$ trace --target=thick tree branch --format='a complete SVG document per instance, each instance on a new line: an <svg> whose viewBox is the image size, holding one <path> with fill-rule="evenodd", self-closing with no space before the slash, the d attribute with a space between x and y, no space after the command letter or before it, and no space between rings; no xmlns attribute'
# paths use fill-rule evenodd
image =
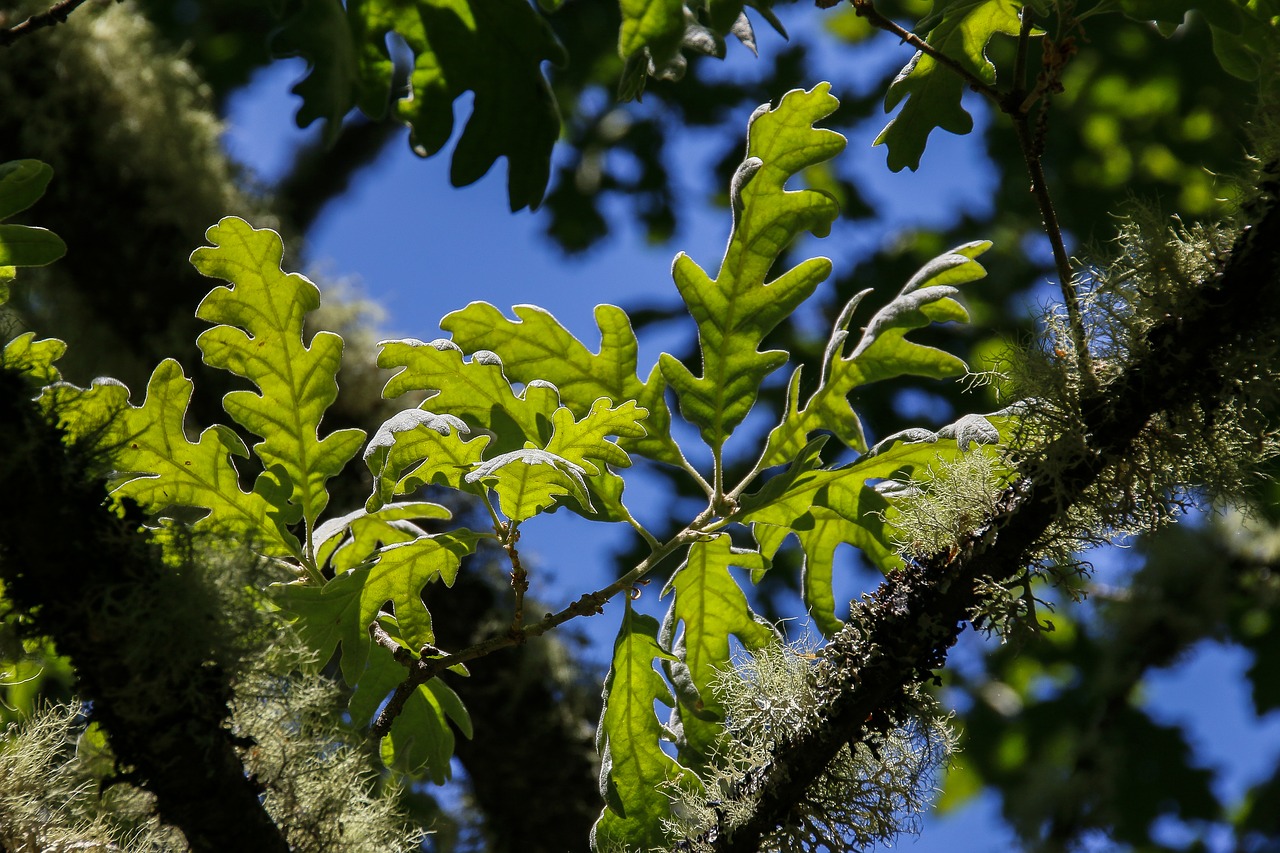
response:
<svg viewBox="0 0 1280 853"><path fill-rule="evenodd" d="M86 0L62 0L51 6L43 12L35 14L23 21L13 26L0 31L0 46L7 46L22 37L42 28L51 27L66 22L70 14L78 7L83 4Z"/></svg>
<svg viewBox="0 0 1280 853"><path fill-rule="evenodd" d="M288 851L289 845L260 802L260 788L246 773L227 725L232 689L214 638L227 627L218 623L216 614L175 612L174 591L185 583L201 583L164 564L155 548L138 531L143 518L119 518L105 506L106 487L86 475L84 452L64 446L61 432L48 424L21 378L0 369L0 442L6 450L0 462L0 574L8 600L28 617L23 623L32 633L50 637L75 666L78 692L92 705L91 717L102 725L123 772L155 795L159 817L183 831L192 851Z"/></svg>
<svg viewBox="0 0 1280 853"><path fill-rule="evenodd" d="M980 603L979 582L1004 582L1022 573L1053 524L1083 498L1109 468L1124 461L1134 450L1151 420L1194 399L1209 404L1220 395L1223 378L1217 369L1222 353L1248 351L1261 339L1275 339L1280 326L1280 212L1273 193L1254 225L1243 230L1221 273L1203 284L1201 296L1182 316L1170 317L1147 333L1147 347L1116 379L1081 396L1082 429L1049 445L1021 470L1019 485L1006 491L1003 510L988 526L971 535L952 560L943 554L913 564L883 583L876 593L858 604L849 626L824 650L819 674L827 697L808 733L774 752L774 760L747 781L741 794L755 794L758 804L751 818L735 827L720 826L702 838L716 851L754 852L766 836L783 823L840 748L885 728L886 710L892 710L909 685L933 678L962 628Z"/></svg>

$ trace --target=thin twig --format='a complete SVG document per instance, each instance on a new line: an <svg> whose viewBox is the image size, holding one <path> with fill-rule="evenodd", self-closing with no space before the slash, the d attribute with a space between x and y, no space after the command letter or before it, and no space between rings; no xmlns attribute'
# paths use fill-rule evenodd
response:
<svg viewBox="0 0 1280 853"><path fill-rule="evenodd" d="M949 68L964 79L973 90L981 93L997 104L1001 103L1000 94L995 88L977 76L957 60L940 51L926 41L880 13L869 0L852 0L856 14L867 19L873 26L894 34L903 41L931 58L936 62Z"/></svg>
<svg viewBox="0 0 1280 853"><path fill-rule="evenodd" d="M633 588L640 579L673 551L701 535L692 526L683 530L614 582L594 592L585 594L558 612L546 614L539 622L502 633L455 653L436 657L425 657L414 663L407 678L399 684L372 727L370 734L375 739L386 736L391 726L416 688L453 666L473 660L541 635L577 617L594 615L603 612L603 605L620 592Z"/></svg>
<svg viewBox="0 0 1280 853"><path fill-rule="evenodd" d="M525 595L529 588L528 575L521 563L519 554L515 546L520 536L518 529L513 527L507 539L502 546L507 553L512 569L509 576L514 593L513 617L510 629L510 633L518 638L517 642L523 642L524 637L520 635L524 618L524 603Z"/></svg>
<svg viewBox="0 0 1280 853"><path fill-rule="evenodd" d="M84 0L61 0L42 12L32 15L25 20L13 26L0 31L0 46L8 46L20 38L42 28L49 27L66 22L71 12L86 1Z"/></svg>

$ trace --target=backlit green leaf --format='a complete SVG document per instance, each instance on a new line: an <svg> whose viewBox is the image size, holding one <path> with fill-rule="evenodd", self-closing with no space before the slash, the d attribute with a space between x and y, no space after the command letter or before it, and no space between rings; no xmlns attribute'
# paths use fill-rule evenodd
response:
<svg viewBox="0 0 1280 853"><path fill-rule="evenodd" d="M458 345L444 338L427 343L413 339L380 342L378 365L384 368L401 368L388 382L383 392L386 397L393 398L409 391L427 392L423 407L461 418L472 428L494 433L495 441L490 450L501 453L523 448L528 443L541 447L551 436L551 415L561 404L554 389L529 384L518 397L504 373L503 361L492 351L476 351L467 362Z"/></svg>
<svg viewBox="0 0 1280 853"><path fill-rule="evenodd" d="M499 455L480 464L464 478L467 483L483 483L497 493L503 513L513 522L523 521L553 505L560 496L572 496L587 513L593 510L583 478L586 472L583 467L544 450L529 448Z"/></svg>
<svg viewBox="0 0 1280 853"><path fill-rule="evenodd" d="M35 340L35 332L26 332L6 344L0 359L0 365L7 369L23 373L40 386L52 384L60 379L60 374L54 363L66 352L66 343L57 339L49 339Z"/></svg>
<svg viewBox="0 0 1280 853"><path fill-rule="evenodd" d="M386 603L391 601L402 638L414 649L434 641L431 618L421 598L424 586L438 579L452 585L463 557L473 552L477 541L489 535L461 529L442 534L419 536L411 541L389 545L375 554L376 562L364 564L329 581L323 586L298 583L277 587L279 604L300 617L297 624L300 635L321 660L328 660L341 643L341 670L348 684L356 685L367 662L372 643L368 631Z"/></svg>
<svg viewBox="0 0 1280 853"><path fill-rule="evenodd" d="M957 134L968 134L973 128L972 116L960 105L965 83L959 75L922 52L917 52L892 83L886 95L885 111L891 111L906 98L906 102L873 143L888 145L888 167L895 172L904 168L917 169L929 135L935 127ZM938 25L929 32L927 40L932 47L958 62L984 82L994 83L997 71L985 54L988 42L998 33L1015 36L1020 32L1022 4L1013 0L960 0L947 6Z"/></svg>
<svg viewBox="0 0 1280 853"><path fill-rule="evenodd" d="M464 438L471 430L462 420L452 415L439 415L420 409L411 409L396 414L382 425L366 447L364 459L375 479L374 492L365 506L371 512L389 502L395 493L410 493L422 485L443 485L457 489L466 488L463 477L480 460L490 438L479 436L470 440Z"/></svg>
<svg viewBox="0 0 1280 853"><path fill-rule="evenodd" d="M711 688L713 679L730 665L730 636L736 637L747 651L758 649L778 639L778 633L750 609L743 591L728 570L731 565L756 571L765 569L766 560L757 552L732 548L729 535L723 534L712 539L693 543L685 562L672 577L662 594L674 593L673 602L662 627L661 641L677 658L664 663L680 701L677 711L682 718L686 744L693 754L686 763L699 763L710 757L718 727L714 723L723 719L723 711ZM704 721L712 721L712 726L700 725ZM683 630L677 635L677 625L683 625Z"/></svg>
<svg viewBox="0 0 1280 853"><path fill-rule="evenodd" d="M637 341L626 313L613 305L598 305L594 315L602 336L599 354L593 354L547 311L527 304L513 308L517 321L508 320L495 306L475 301L463 309L447 315L440 324L465 351L489 350L500 356L510 379L527 384L536 380L551 381L559 390L561 403L578 417L586 415L601 396L616 403L633 400L648 411L643 437L622 437L619 443L625 450L676 465L682 457L670 435L670 415L664 396L666 384L656 366L644 383L637 378Z"/></svg>
<svg viewBox="0 0 1280 853"><path fill-rule="evenodd" d="M771 432L761 466L767 468L793 459L816 430L830 431L850 448L862 452L868 449L860 421L847 398L856 388L878 381L904 375L940 378L963 374L967 368L963 360L941 350L907 341L905 334L935 322L968 321L967 311L951 297L957 292L955 286L982 278L986 270L974 259L992 245L987 241L965 244L930 261L909 280L897 297L873 316L857 345L845 356L845 345L853 309L867 292L858 294L839 318L825 356L819 386L801 409L799 403L800 369L793 374L788 390L787 406L781 423Z"/></svg>
<svg viewBox="0 0 1280 853"><path fill-rule="evenodd" d="M630 459L617 443L609 440L610 436L638 438L644 435L645 410L631 400L613 408L608 399L600 398L582 420L576 420L568 408L560 408L553 414L553 435L544 450L582 467L588 488L595 497L594 506L609 520L624 520L620 499L624 485L622 479L607 466L622 468L631 466Z"/></svg>
<svg viewBox="0 0 1280 853"><path fill-rule="evenodd" d="M674 704L668 686L653 666L654 659L672 660L657 643L658 623L651 617L635 613L628 603L620 627L604 689L604 708L597 732L597 744L602 757L601 779L607 804L592 830L592 848L597 851L666 849L666 840L662 822L670 816L670 799L664 787L674 783L695 784L690 773L662 750L659 742L667 736L654 710L655 700L669 706Z"/></svg>
<svg viewBox="0 0 1280 853"><path fill-rule="evenodd" d="M66 245L58 236L44 228L12 224L0 224L0 267L43 266L58 260L66 253Z"/></svg>
<svg viewBox="0 0 1280 853"><path fill-rule="evenodd" d="M421 501L388 504L373 512L362 508L337 518L326 521L317 528L314 537L318 566L323 567L331 560L335 573L344 572L368 560L379 546L411 541L428 533L414 522L422 520L447 520L453 516L448 509L437 504Z"/></svg>
<svg viewBox="0 0 1280 853"><path fill-rule="evenodd" d="M325 411L337 397L336 374L342 358L342 338L331 332L318 332L308 345L303 330L306 314L320 306L319 289L302 275L282 271L283 247L279 235L269 229L255 229L239 218L227 217L205 233L212 246L195 250L191 262L202 274L230 282L230 287L215 287L198 306L197 316L216 325L196 339L207 363L251 380L260 391L232 391L224 397L223 406L235 421L263 439L252 447L265 468L283 467L292 487L285 502L278 507L284 518L305 520L309 534L328 502L327 481L337 475L362 444L364 433L358 429L341 430L319 439L319 427Z"/></svg>
<svg viewBox="0 0 1280 853"><path fill-rule="evenodd" d="M672 276L697 326L702 359L702 376L694 376L678 359L664 353L660 362L663 375L677 393L683 415L700 427L704 441L717 450L752 407L763 379L787 361L786 352L757 350L765 335L796 309L830 273L831 262L823 257L805 261L766 284L765 278L782 251L804 230L825 237L839 209L829 194L813 190L786 191L785 182L802 169L835 156L846 146L842 135L812 126L839 106L826 84L819 84L810 92L795 90L786 94L776 108L757 110L750 124L747 157L735 177L731 193L736 214L733 231L719 272L714 281L684 253L676 257Z"/></svg>

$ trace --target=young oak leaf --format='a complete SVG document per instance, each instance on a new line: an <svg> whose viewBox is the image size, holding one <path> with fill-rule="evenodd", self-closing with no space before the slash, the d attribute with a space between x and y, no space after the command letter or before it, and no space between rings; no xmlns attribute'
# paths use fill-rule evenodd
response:
<svg viewBox="0 0 1280 853"><path fill-rule="evenodd" d="M463 437L470 434L470 429L458 416L440 415L420 409L411 409L398 413L383 423L365 448L364 459L375 480L374 490L365 507L370 513L390 502L394 494L411 492L422 485L442 485L457 489L465 489L463 477L482 458L482 454L489 442L489 436L479 436L469 441Z"/></svg>
<svg viewBox="0 0 1280 853"><path fill-rule="evenodd" d="M297 627L302 638L320 659L328 660L341 644L340 668L347 683L355 687L365 667L371 643L369 628L387 602L392 603L401 635L413 649L434 641L431 617L422 600L422 590L430 583L439 579L452 586L464 556L473 552L478 540L493 535L461 529L442 534L420 536L408 542L391 544L379 550L368 561L322 585L295 583L275 587L279 604L298 616Z"/></svg>
<svg viewBox="0 0 1280 853"><path fill-rule="evenodd" d="M845 141L841 134L812 126L835 110L838 104L825 82L810 91L793 90L785 95L776 108L761 107L749 124L747 157L735 176L731 192L735 213L733 229L720 271L714 281L686 254L677 255L672 274L686 306L697 322L703 374L697 377L676 358L664 353L659 361L664 378L676 391L684 416L699 427L705 441L716 451L752 408L763 379L787 361L786 352L757 350L764 337L814 291L831 270L828 258L809 259L766 284L765 277L783 250L804 230L825 237L839 210L832 196L817 190L786 191L785 181L805 168L829 159L844 149Z"/></svg>
<svg viewBox="0 0 1280 853"><path fill-rule="evenodd" d="M491 450L503 453L531 444L541 447L550 437L551 415L560 404L558 396L545 387L526 387L524 394L517 396L504 372L503 361L495 352L483 350L476 351L467 362L460 347L451 340L439 339L427 343L414 339L379 342L378 367L399 369L387 382L382 395L392 398L410 391L427 392L423 406L461 418L471 427L493 433L496 440Z"/></svg>
<svg viewBox="0 0 1280 853"><path fill-rule="evenodd" d="M363 443L364 431L357 429L340 430L319 439L319 426L324 414L338 395L336 376L342 358L343 338L331 332L318 332L308 345L303 336L306 315L320 306L319 289L302 275L282 271L283 245L278 234L268 229L255 229L242 219L227 216L205 233L212 245L197 249L190 258L194 267L206 276L227 281L229 286L216 286L197 307L197 317L215 324L196 339L206 363L251 380L260 390L231 391L224 398L223 407L236 422L263 439L252 447L265 468L283 467L293 488L279 509L305 521L309 536L328 501L327 480L338 474Z"/></svg>
<svg viewBox="0 0 1280 853"><path fill-rule="evenodd" d="M448 520L453 516L449 509L435 503L416 501L389 504L371 512L363 508L322 523L315 531L314 538L318 566L322 568L331 561L335 573L345 572L368 560L378 547L413 540L428 533L415 522L422 520Z"/></svg>
<svg viewBox="0 0 1280 853"><path fill-rule="evenodd" d="M670 784L698 784L692 774L664 752L659 742L667 735L654 711L655 700L671 707L674 703L666 683L653 667L653 659L670 660L671 656L657 643L658 623L652 617L635 613L628 602L613 651L611 667L604 686L604 707L597 733L597 747L601 755L601 783L606 805L591 832L591 846L594 851L668 849L663 824L670 816L671 799L665 791Z"/></svg>
<svg viewBox="0 0 1280 853"><path fill-rule="evenodd" d="M957 293L956 286L983 278L987 271L974 259L991 247L990 241L976 241L959 246L928 262L907 283L897 296L873 316L856 347L846 356L847 327L855 308L869 291L857 294L841 313L823 359L821 383L802 408L799 403L800 369L796 370L789 383L786 406L782 420L769 435L761 465L766 468L794 459L815 430L828 430L853 450L865 452L867 448L861 422L847 398L857 387L903 375L943 378L963 374L967 367L962 359L938 349L906 340L905 334L933 323L968 321L968 312L952 298Z"/></svg>
<svg viewBox="0 0 1280 853"><path fill-rule="evenodd" d="M951 69L940 66L931 56L918 51L890 85L885 97L885 112L891 111L905 98L906 102L899 114L890 121L873 143L888 145L888 167L895 172L906 168L917 169L929 135L935 127L960 135L969 133L973 126L972 116L960 105L965 81ZM928 43L987 83L994 83L997 72L985 53L988 42L998 33L1015 36L1020 32L1022 3L1011 0L959 0L946 7L938 24L928 34Z"/></svg>
<svg viewBox="0 0 1280 853"><path fill-rule="evenodd" d="M805 557L802 569L802 596L818 628L830 637L844 624L835 613L836 604L833 590L834 552L845 543L859 548L871 563L887 572L901 565L882 514L889 503L866 482L871 474L855 467L820 469L817 453L821 445L814 441L785 473L767 483L757 494L743 498L741 521L751 524L762 556L771 559L790 533L796 535Z"/></svg>
<svg viewBox="0 0 1280 853"><path fill-rule="evenodd" d="M441 327L452 334L454 341L466 351L487 350L498 353L510 378L518 382L549 381L559 388L561 403L582 418L601 396L613 401L633 400L648 411L644 435L621 438L619 444L627 451L678 466L682 456L670 433L670 414L665 398L665 381L656 366L644 383L637 376L638 343L627 314L613 305L598 305L594 316L602 337L599 354L592 353L548 312L533 305L519 305L512 308L517 320L509 320L493 305L475 301L463 309L450 313L441 322Z"/></svg>
<svg viewBox="0 0 1280 853"><path fill-rule="evenodd" d="M760 553L731 547L730 536L724 534L692 544L685 563L677 569L661 595L674 594L673 602L664 620L659 637L660 643L671 651L676 659L663 661L680 701L676 709L684 736L682 760L696 766L708 760L715 746L724 712L711 689L712 680L730 664L730 636L736 637L745 649L754 651L778 640L778 633L752 611L742 590L729 571L730 565L761 572L767 563ZM677 624L683 624L683 631L676 635Z"/></svg>
<svg viewBox="0 0 1280 853"><path fill-rule="evenodd" d="M609 436L637 438L644 435L646 411L631 400L614 408L608 399L600 397L581 420L576 420L569 408L561 407L553 414L553 433L544 450L583 468L590 494L595 497L596 515L609 520L623 520L627 517L620 500L624 485L622 479L607 466L630 467L631 460L619 444L609 440Z"/></svg>
<svg viewBox="0 0 1280 853"><path fill-rule="evenodd" d="M594 509L589 497L585 480L586 468L542 449L526 448L499 455L478 465L464 477L465 483L480 483L493 490L498 496L502 511L511 522L522 522L556 503L559 497L571 495L585 512L591 513Z"/></svg>
<svg viewBox="0 0 1280 853"><path fill-rule="evenodd" d="M469 740L473 735L470 717L456 693L438 677L415 689L383 741L381 751L385 764L411 776L425 776L437 785L444 785L451 777L450 763L455 747L454 726ZM361 729L369 724L388 694L405 679L405 668L384 648L377 646L372 651L368 664L349 702L352 723Z"/></svg>
<svg viewBox="0 0 1280 853"><path fill-rule="evenodd" d="M87 391L64 383L47 388L42 403L76 437L92 437L119 473L112 485L113 496L132 499L149 513L164 514L176 508L199 508L209 512L194 524L195 529L212 529L252 545L267 556L302 556L298 540L286 529L276 503L264 496L288 485L288 475L279 467L260 475L252 493L242 492L231 455L248 458L248 450L234 432L221 424L206 428L195 443L188 440L183 426L194 386L177 362L169 358L158 365L150 379L145 400L138 408L128 403L129 391L122 383L98 381Z"/></svg>

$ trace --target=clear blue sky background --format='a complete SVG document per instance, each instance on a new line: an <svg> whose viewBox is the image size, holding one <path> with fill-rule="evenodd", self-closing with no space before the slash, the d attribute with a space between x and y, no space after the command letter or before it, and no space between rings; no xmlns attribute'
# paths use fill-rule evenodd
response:
<svg viewBox="0 0 1280 853"><path fill-rule="evenodd" d="M614 237L581 258L567 259L544 239L538 215L508 213L502 164L476 185L457 191L448 184L446 154L424 162L411 154L407 142L399 141L357 179L348 195L324 212L312 232L306 255L320 278L355 278L365 294L388 309L384 337L439 337L438 319L473 300L489 301L510 315L510 306L529 301L548 309L593 350L599 346L591 311L600 301L628 306L676 301L668 270L675 252L682 249L710 271L717 268L730 223L725 212L693 206L684 211L683 226L671 244L652 248L624 217ZM1261 724L1252 715L1244 675L1249 660L1242 652L1207 643L1185 662L1149 681L1145 699L1158 721L1185 724L1202 763L1230 768L1222 792L1233 799L1247 784L1268 774L1280 751L1280 713ZM906 226L943 221L985 202L993 167L981 160L971 139L935 135L920 172L893 175L885 168L883 149L870 148L878 123L855 130L845 155L868 181L868 197L881 215L876 225L841 229L811 250L847 264ZM628 532L561 513L531 521L523 530L522 550L536 565L533 594L555 606L607 581L608 556ZM230 153L268 182L279 175L292 148L315 133L293 125L297 102L287 91L304 69L297 61L272 66L231 103L226 143ZM928 818L918 839L902 838L897 847L916 853L980 853L1013 849L993 798L983 797L953 815ZM671 158L677 178L698 198L712 188L705 184L717 152L705 136L679 142ZM587 656L605 661L616 623L615 607L584 628L595 644ZM673 336L693 335L692 322L641 340L642 375ZM905 62L904 52L878 49L856 61L822 62L824 68L854 68ZM646 502L664 499L649 480L629 485L629 501L643 520ZM744 50L731 45L730 60L718 74L752 74L754 62ZM871 74L837 82L836 93L865 85ZM780 41L771 33L759 33L762 51L778 50ZM655 589L646 592L649 607L657 609ZM347 357L372 358L375 354L349 352ZM1209 835L1210 850L1225 849ZM1171 826L1167 842L1181 837ZM979 642L968 635L962 646Z"/></svg>

